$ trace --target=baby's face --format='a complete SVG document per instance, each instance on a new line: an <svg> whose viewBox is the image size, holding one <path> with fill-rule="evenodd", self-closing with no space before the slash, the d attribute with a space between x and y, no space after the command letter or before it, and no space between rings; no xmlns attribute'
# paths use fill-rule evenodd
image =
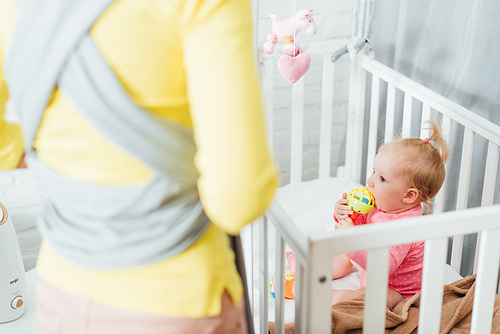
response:
<svg viewBox="0 0 500 334"><path fill-rule="evenodd" d="M394 161L395 153L391 148L378 153L374 160L373 173L367 180L367 187L372 194L374 195L376 208L388 213L396 213L405 211L408 209L406 204L402 201L409 187L409 185L403 172L400 166Z"/></svg>

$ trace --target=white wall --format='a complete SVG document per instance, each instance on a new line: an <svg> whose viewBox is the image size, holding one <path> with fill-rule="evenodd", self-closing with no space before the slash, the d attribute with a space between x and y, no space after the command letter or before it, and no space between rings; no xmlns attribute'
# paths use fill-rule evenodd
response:
<svg viewBox="0 0 500 334"><path fill-rule="evenodd" d="M314 0L310 1L296 1L296 11L304 9L313 9L313 17L317 26L317 35L310 36L301 31L296 38L296 42L307 51L307 47L322 42L342 43L349 39L352 35L353 0L324 1ZM304 149L303 166L303 180L309 180L318 177L319 145L319 132L321 100L322 58L317 55L312 55L311 68L304 76L305 90L304 128L303 145ZM274 83L277 88L274 94L273 136L274 152L280 172L282 185L289 183L291 134L290 130L291 120L291 85L283 79L275 67L274 72ZM348 56L344 56L335 64L335 75L334 94L331 174L335 176L337 166L342 165L343 161L349 80L349 67L350 61ZM258 46L261 50L263 45L266 41L266 37L271 31L271 23L270 14L274 14L284 18L291 18L293 2L288 1L275 0L254 2L254 6L258 6Z"/></svg>

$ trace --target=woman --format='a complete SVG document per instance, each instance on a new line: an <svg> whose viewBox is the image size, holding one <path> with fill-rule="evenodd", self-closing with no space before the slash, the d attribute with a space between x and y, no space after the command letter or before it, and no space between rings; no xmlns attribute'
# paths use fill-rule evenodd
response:
<svg viewBox="0 0 500 334"><path fill-rule="evenodd" d="M27 4L20 0L1 0L0 5L0 55L5 71L0 78L0 105L3 109L9 93L8 112L17 116L21 122L27 164L38 177L47 198L38 228L44 239L38 261L37 313L39 333L246 333L242 284L237 272L227 234L236 235L242 227L260 215L270 203L277 184L277 178L266 143L261 99L252 48L251 10L248 0L154 0L146 2L135 0L100 1L92 4L83 0L62 1L52 0ZM18 161L23 153L22 146L7 147L22 141L18 129L2 137L0 151ZM1 168L12 168L12 161Z"/></svg>

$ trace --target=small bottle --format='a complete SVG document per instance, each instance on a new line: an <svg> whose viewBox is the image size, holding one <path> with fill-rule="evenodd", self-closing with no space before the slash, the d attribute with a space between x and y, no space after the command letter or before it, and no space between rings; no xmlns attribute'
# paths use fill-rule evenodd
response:
<svg viewBox="0 0 500 334"><path fill-rule="evenodd" d="M26 287L25 272L18 239L12 222L5 207L0 202L0 323L8 322L18 319L24 314L26 307L24 299L23 299L26 294Z"/></svg>

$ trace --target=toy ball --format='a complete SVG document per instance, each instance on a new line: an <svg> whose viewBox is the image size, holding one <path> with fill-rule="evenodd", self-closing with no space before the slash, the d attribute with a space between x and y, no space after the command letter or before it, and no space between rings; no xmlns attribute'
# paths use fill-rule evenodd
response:
<svg viewBox="0 0 500 334"><path fill-rule="evenodd" d="M375 202L374 196L372 195L366 187L359 187L352 190L347 196L347 200L348 204L355 212L350 218L354 220L359 214L365 214L369 212L374 208Z"/></svg>

